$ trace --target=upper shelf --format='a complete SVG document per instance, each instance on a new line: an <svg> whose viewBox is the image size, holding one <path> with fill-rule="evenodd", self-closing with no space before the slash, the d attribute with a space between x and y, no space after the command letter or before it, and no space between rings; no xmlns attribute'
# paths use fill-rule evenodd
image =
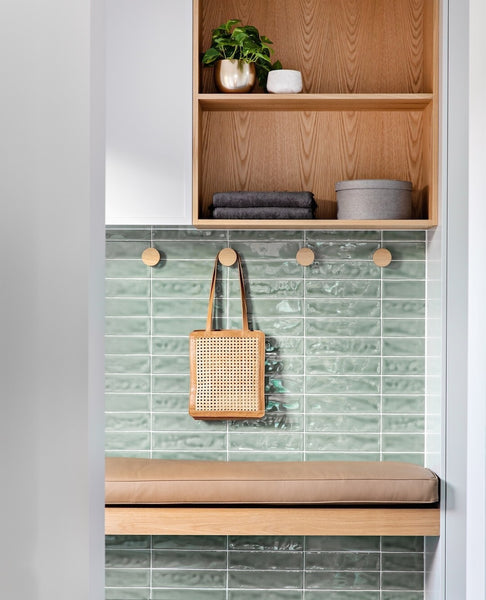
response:
<svg viewBox="0 0 486 600"><path fill-rule="evenodd" d="M269 110L299 111L368 110L424 110L433 100L434 96L430 93L402 94L268 94L253 93L255 94L198 94L197 98L202 109L214 111L262 111Z"/></svg>

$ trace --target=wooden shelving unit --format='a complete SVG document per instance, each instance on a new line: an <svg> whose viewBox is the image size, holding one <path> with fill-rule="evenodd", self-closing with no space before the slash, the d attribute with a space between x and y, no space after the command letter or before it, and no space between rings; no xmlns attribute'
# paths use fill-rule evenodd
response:
<svg viewBox="0 0 486 600"><path fill-rule="evenodd" d="M194 74L193 223L200 228L331 229L424 229L437 226L438 82L438 0L261 0L254 2L227 0L194 0ZM259 90L249 94L222 94L215 91L212 69L201 68L200 55L209 46L212 29L230 18L238 18L257 27L274 42L275 56L287 67L303 71L304 93L293 95L266 94ZM335 182L341 179L409 179L413 184L413 220L345 221L336 219ZM318 205L315 220L218 220L209 218L213 193L230 190L304 190L313 192Z"/></svg>

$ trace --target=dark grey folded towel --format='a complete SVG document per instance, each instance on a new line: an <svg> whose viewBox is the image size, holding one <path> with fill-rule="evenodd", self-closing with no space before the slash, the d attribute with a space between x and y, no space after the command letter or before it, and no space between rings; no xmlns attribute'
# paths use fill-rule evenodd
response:
<svg viewBox="0 0 486 600"><path fill-rule="evenodd" d="M213 204L215 208L219 208L223 207L230 208L273 207L314 208L314 195L310 192L283 192L233 191L229 192L214 193L213 198Z"/></svg>
<svg viewBox="0 0 486 600"><path fill-rule="evenodd" d="M313 208L272 207L261 207L239 208L218 207L213 209L212 217L216 219L313 219Z"/></svg>

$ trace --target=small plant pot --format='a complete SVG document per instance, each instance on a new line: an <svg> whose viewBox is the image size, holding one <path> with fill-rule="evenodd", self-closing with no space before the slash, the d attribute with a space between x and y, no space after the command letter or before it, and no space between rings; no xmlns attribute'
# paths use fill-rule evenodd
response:
<svg viewBox="0 0 486 600"><path fill-rule="evenodd" d="M408 181L388 180L349 180L335 183L337 206L337 218L351 220L375 220L410 219L412 211L412 183Z"/></svg>
<svg viewBox="0 0 486 600"><path fill-rule="evenodd" d="M243 61L234 59L222 59L216 63L215 72L215 82L219 91L226 93L246 93L252 90L256 81L256 71L254 63L247 63Z"/></svg>

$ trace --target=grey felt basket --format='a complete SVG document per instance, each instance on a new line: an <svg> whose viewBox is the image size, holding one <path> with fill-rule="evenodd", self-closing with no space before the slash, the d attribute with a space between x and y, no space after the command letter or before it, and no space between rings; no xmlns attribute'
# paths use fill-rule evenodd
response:
<svg viewBox="0 0 486 600"><path fill-rule="evenodd" d="M371 220L409 219L412 217L412 183L408 181L392 180L348 180L335 183L338 212L336 218L348 220Z"/></svg>

